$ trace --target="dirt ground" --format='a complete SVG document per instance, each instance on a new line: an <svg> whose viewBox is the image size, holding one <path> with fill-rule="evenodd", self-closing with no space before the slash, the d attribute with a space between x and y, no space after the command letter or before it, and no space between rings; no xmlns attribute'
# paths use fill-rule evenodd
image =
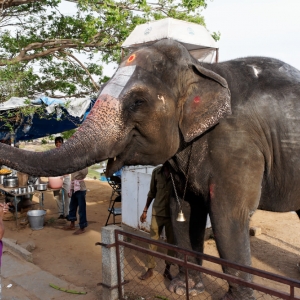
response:
<svg viewBox="0 0 300 300"><path fill-rule="evenodd" d="M92 179L86 179L87 191L87 217L89 224L85 233L77 236L74 236L72 231L66 231L62 229L68 222L64 220L57 220L58 216L57 207L52 191L48 191L44 192L44 208L46 211L45 221L46 221L44 228L40 230L32 230L29 224L25 225L21 225L25 218L20 217L18 228L15 221L5 221L5 237L16 240L18 245L31 241L36 245L33 251L33 262L43 270L47 271L56 276L79 287L83 287L86 291L101 292L101 287L96 285L101 282L101 247L94 244L101 241L101 227L105 225L106 220L108 213L107 209L111 193L111 189L108 183ZM34 209L39 209L39 194L38 192L33 196Z"/></svg>
<svg viewBox="0 0 300 300"><path fill-rule="evenodd" d="M107 183L92 179L86 180L87 188L87 216L89 223L86 233L76 236L72 235L72 232L62 230L64 224L57 222L57 207L51 191L45 192L44 206L47 212L45 217L46 223L42 230L32 230L29 225L20 225L16 227L15 221L5 221L6 232L4 237L16 240L20 244L30 241L34 242L36 248L32 251L34 264L56 276L79 287L84 287L86 291L93 291L94 295L101 295L101 286L97 285L101 280L101 247L94 244L101 241L101 227L105 225L108 214L107 210L112 188ZM261 228L262 234L251 238L251 245L253 266L257 268L299 280L300 274L296 265L300 259L299 255L300 243L298 236L300 225L297 215L293 213L274 213L257 211L252 218L251 225ZM205 253L218 256L214 240L208 240L205 244ZM38 209L38 192L33 199L36 209Z"/></svg>

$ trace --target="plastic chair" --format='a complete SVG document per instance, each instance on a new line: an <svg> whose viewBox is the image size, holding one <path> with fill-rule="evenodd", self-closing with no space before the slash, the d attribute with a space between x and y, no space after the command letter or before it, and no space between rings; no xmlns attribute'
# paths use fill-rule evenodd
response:
<svg viewBox="0 0 300 300"><path fill-rule="evenodd" d="M112 193L110 199L109 207L108 210L109 212L107 220L105 226L112 224L119 224L122 222L116 222L116 216L118 216L122 214L122 209L120 208L115 208L115 203L117 202L121 202L121 178L117 176L110 176L112 177L108 178L108 183L112 188ZM113 218L113 223L108 223L111 216L112 214Z"/></svg>

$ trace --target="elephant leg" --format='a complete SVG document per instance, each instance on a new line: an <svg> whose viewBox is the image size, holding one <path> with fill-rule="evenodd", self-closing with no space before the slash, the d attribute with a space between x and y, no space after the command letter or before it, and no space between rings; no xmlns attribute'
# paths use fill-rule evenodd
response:
<svg viewBox="0 0 300 300"><path fill-rule="evenodd" d="M243 265L251 265L251 256L249 234L249 219L245 215L242 220L236 219L236 214L247 214L247 212L237 212L229 213L226 210L226 217L222 211L213 206L211 216L211 220L215 237L217 248L221 258ZM255 299L251 297L253 293L252 289L246 288L233 283L229 282L229 290L228 295L223 299ZM224 272L234 276L239 277L247 281L251 281L252 277L250 274L236 270L231 268L223 267Z"/></svg>
<svg viewBox="0 0 300 300"><path fill-rule="evenodd" d="M203 247L207 214L207 207L205 207L204 202L196 196L187 194L185 198L189 200L183 203L182 208L186 221L184 222L179 222L176 220L178 213L178 206L175 199L171 199L171 209L172 221L174 232L175 244L179 247L192 250L203 253ZM179 272L169 285L169 290L179 295L186 295L186 281L185 268L179 265ZM199 271L189 270L188 273L188 277L189 295L195 296L204 291L201 275ZM202 261L191 257L189 261L202 265ZM178 253L178 258L184 259L184 256Z"/></svg>
<svg viewBox="0 0 300 300"><path fill-rule="evenodd" d="M255 155L251 155L246 151L235 153L234 151L227 153L226 160L222 159L221 155L216 152L215 158L219 157L220 159L214 162L217 169L212 177L210 184L210 216L217 247L221 258L243 265L251 266L251 257L249 231L249 225L250 217L258 206L261 195L261 187L264 168L263 160L259 154ZM229 282L229 290L223 299L254 299L253 290L233 283ZM252 281L252 275L231 268L223 267L224 272L243 279L247 281Z"/></svg>

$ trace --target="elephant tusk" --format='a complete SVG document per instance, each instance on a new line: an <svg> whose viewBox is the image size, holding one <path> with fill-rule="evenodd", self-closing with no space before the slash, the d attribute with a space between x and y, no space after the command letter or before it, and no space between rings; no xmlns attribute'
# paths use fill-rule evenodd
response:
<svg viewBox="0 0 300 300"><path fill-rule="evenodd" d="M116 161L116 157L114 157L114 161Z"/></svg>

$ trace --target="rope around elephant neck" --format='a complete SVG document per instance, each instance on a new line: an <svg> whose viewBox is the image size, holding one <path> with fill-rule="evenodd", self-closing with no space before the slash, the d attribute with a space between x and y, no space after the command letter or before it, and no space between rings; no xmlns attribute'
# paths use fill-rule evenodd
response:
<svg viewBox="0 0 300 300"><path fill-rule="evenodd" d="M181 204L178 197L176 188L174 182L172 173L170 173L173 186L175 194L175 196L179 206L179 210L181 210Z"/></svg>
<svg viewBox="0 0 300 300"><path fill-rule="evenodd" d="M187 186L189 174L190 161L192 150L193 145L192 143L190 150L188 161L187 172L186 176L186 180L183 195L182 200L183 202L185 197ZM172 172L170 172L172 182L175 194L175 196L179 206L179 211L183 210L182 209L182 204L180 203L176 188L174 181Z"/></svg>

